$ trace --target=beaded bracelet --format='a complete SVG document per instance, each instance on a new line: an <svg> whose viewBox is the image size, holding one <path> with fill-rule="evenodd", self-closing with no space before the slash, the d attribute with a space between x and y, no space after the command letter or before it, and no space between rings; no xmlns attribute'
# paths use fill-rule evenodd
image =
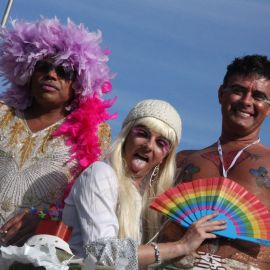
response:
<svg viewBox="0 0 270 270"><path fill-rule="evenodd" d="M39 209L34 207L32 207L29 209L29 213L34 214L32 215L36 215L41 219L45 220L60 221L62 218L62 211L63 209L57 206L52 204L53 205L50 205L48 209L44 208Z"/></svg>
<svg viewBox="0 0 270 270"><path fill-rule="evenodd" d="M155 264L160 265L161 263L161 261L160 250L158 246L155 242L151 242L150 244L154 249L155 260Z"/></svg>

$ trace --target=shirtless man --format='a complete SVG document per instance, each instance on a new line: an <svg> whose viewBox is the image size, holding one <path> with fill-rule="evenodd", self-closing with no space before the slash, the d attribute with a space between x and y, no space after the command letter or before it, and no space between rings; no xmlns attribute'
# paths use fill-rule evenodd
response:
<svg viewBox="0 0 270 270"><path fill-rule="evenodd" d="M259 198L262 203L270 210L270 149L261 143L259 138L259 134L261 126L264 120L270 113L270 62L265 56L255 55L249 55L241 58L237 58L227 67L227 71L223 83L219 89L218 95L222 113L222 128L221 135L218 141L211 145L201 150L188 150L177 153L177 165L179 172L176 183L202 178L216 177L225 176L235 181ZM210 260L214 261L212 254L218 259L217 255L225 259L221 264L217 263L205 268L197 268L193 258L182 260L176 264L180 270L186 262L193 264L194 269L270 269L270 247L262 246L248 242L219 238L219 240L213 240L205 241L199 250L201 255L199 259L204 260L212 256ZM180 225L170 224L165 231L166 238L171 239L175 237L179 238Z"/></svg>

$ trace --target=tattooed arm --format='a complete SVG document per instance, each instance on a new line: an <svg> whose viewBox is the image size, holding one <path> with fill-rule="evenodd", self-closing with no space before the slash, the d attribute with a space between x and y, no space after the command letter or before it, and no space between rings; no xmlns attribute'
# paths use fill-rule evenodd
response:
<svg viewBox="0 0 270 270"><path fill-rule="evenodd" d="M185 150L180 152L179 152L176 157L177 170L176 171L175 184L177 184L184 181L192 180L193 178L193 174L199 172L199 167L194 166L189 160L189 156L194 153L198 151L196 150Z"/></svg>

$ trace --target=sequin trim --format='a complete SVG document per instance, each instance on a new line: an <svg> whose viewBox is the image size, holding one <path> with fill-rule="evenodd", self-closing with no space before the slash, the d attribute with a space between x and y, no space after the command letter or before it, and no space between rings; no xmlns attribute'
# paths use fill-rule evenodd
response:
<svg viewBox="0 0 270 270"><path fill-rule="evenodd" d="M121 263L121 259L126 258L127 262L126 270L138 270L138 260L137 256L138 242L131 239L120 240L116 238L104 238L96 241L92 242L85 246L86 254L90 254L95 257L96 257L98 265L109 266L113 266L116 270L118 265Z"/></svg>

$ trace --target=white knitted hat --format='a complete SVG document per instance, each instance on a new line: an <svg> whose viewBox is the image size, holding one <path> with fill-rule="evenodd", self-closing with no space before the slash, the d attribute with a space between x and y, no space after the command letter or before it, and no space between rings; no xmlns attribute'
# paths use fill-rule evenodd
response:
<svg viewBox="0 0 270 270"><path fill-rule="evenodd" d="M161 100L157 100L150 99L141 101L134 106L129 113L124 121L123 126L124 126L129 122L133 120L136 120L140 118L148 117L152 117L157 119L165 123L169 126L175 131L178 142L180 141L181 133L181 119L178 113L174 108L174 107L167 102Z"/></svg>

